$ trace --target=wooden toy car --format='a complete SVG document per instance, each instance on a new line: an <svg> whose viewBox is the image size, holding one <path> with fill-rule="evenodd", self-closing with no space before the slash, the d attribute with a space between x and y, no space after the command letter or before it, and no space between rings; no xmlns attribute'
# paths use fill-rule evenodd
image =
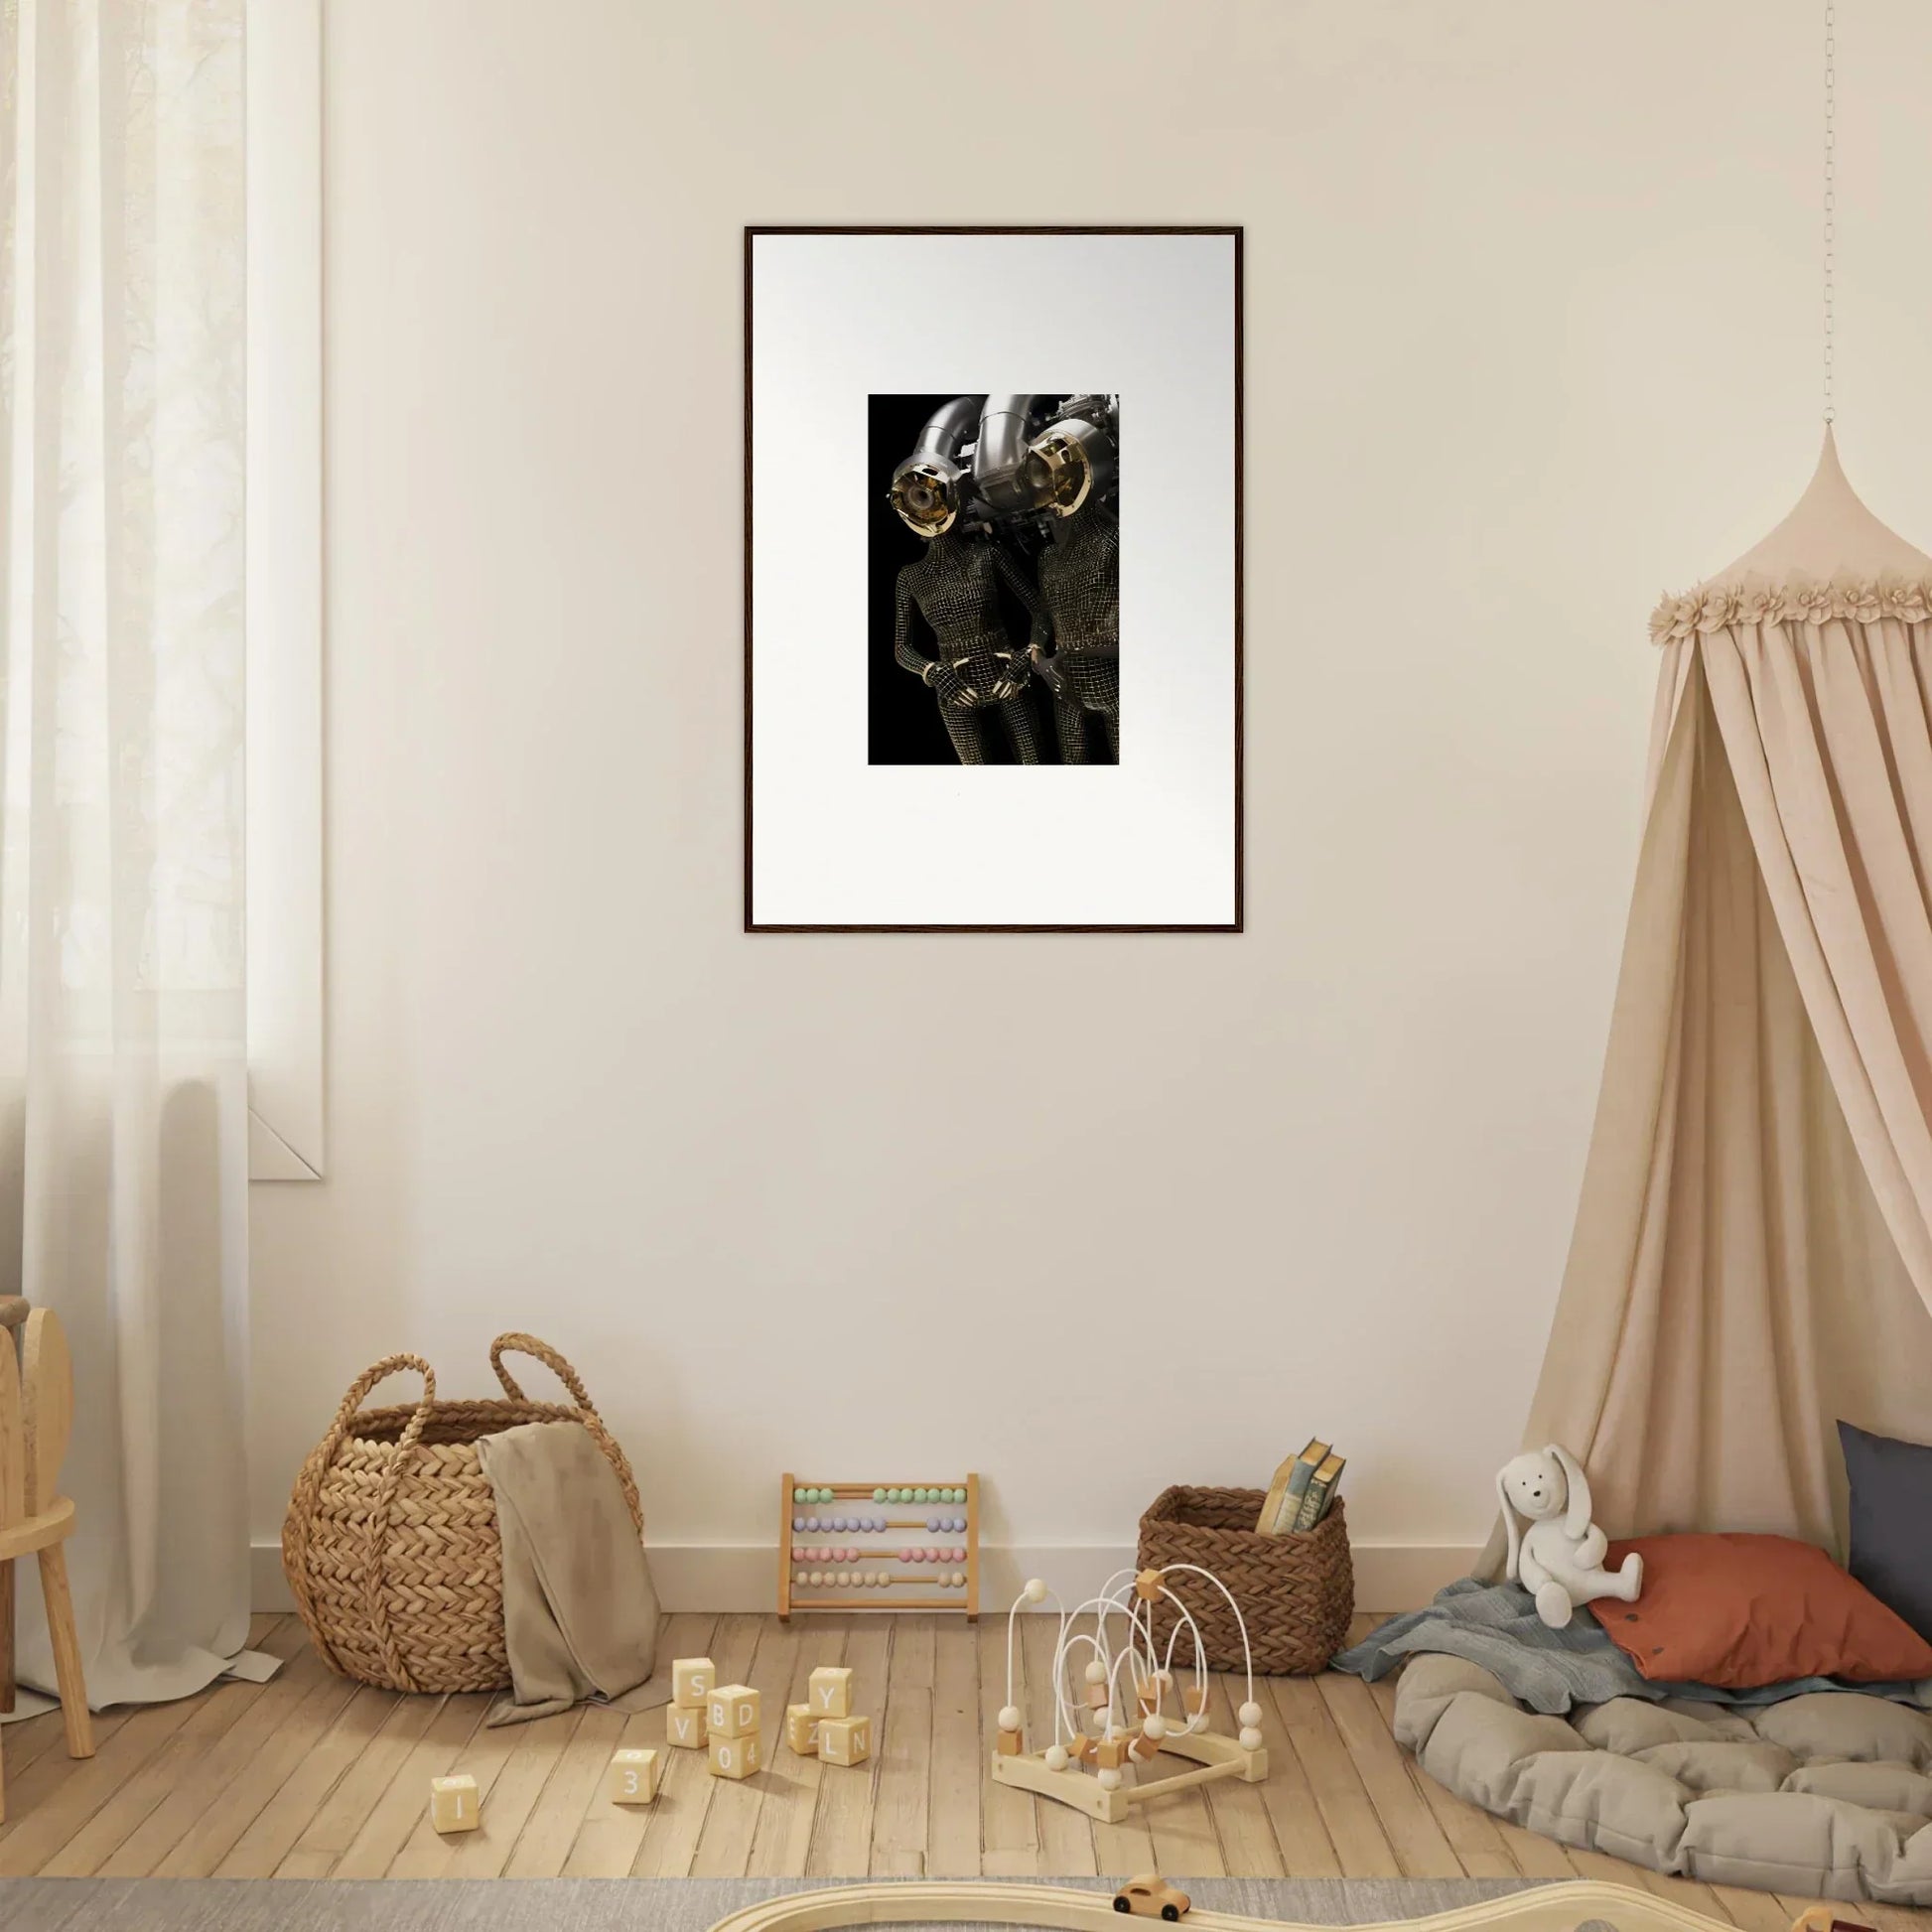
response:
<svg viewBox="0 0 1932 1932"><path fill-rule="evenodd" d="M1115 1912L1158 1918L1170 1922L1177 1922L1191 1908L1188 1895L1172 1886L1156 1872L1131 1878L1116 1894L1113 1903Z"/></svg>

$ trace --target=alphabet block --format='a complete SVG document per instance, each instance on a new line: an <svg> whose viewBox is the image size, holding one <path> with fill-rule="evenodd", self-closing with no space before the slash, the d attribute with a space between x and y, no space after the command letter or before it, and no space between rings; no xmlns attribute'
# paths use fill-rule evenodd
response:
<svg viewBox="0 0 1932 1932"><path fill-rule="evenodd" d="M796 1704L785 1707L785 1737L788 1748L796 1754L803 1756L816 1756L818 1751L818 1721L813 1717L809 1704Z"/></svg>
<svg viewBox="0 0 1932 1932"><path fill-rule="evenodd" d="M745 1779L759 1770L761 1762L760 1741L757 1730L736 1735L712 1735L709 1740L709 1769L713 1776L735 1780Z"/></svg>
<svg viewBox="0 0 1932 1932"><path fill-rule="evenodd" d="M437 1832L445 1835L476 1830L481 1823L481 1804L478 1783L473 1775L458 1774L431 1779L431 1824Z"/></svg>
<svg viewBox="0 0 1932 1932"><path fill-rule="evenodd" d="M689 1709L674 1704L666 1710L666 1743L674 1748L701 1749L705 1747L707 1734L706 1714L703 1708Z"/></svg>
<svg viewBox="0 0 1932 1932"><path fill-rule="evenodd" d="M716 1667L709 1657L674 1659L673 1666L673 1702L678 1708L690 1710L703 1707L716 1685Z"/></svg>
<svg viewBox="0 0 1932 1932"><path fill-rule="evenodd" d="M1124 1735L1097 1740L1094 1747L1094 1759L1100 1769L1120 1769L1126 1759L1129 1741Z"/></svg>
<svg viewBox="0 0 1932 1932"><path fill-rule="evenodd" d="M809 1703L814 1716L820 1719L842 1719L850 1716L852 1670L848 1667L816 1667L810 1674L808 1682Z"/></svg>
<svg viewBox="0 0 1932 1932"><path fill-rule="evenodd" d="M760 1723L760 1692L746 1686L734 1685L714 1689L706 1702L706 1727L709 1737L740 1737L758 1732Z"/></svg>
<svg viewBox="0 0 1932 1932"><path fill-rule="evenodd" d="M612 1804L646 1804L653 1801L657 1792L661 1754L650 1748L622 1748L614 1753L607 1773L606 1796Z"/></svg>
<svg viewBox="0 0 1932 1932"><path fill-rule="evenodd" d="M823 1762L846 1766L858 1765L869 1757L872 1744L871 1722L868 1717L847 1717L822 1719L819 1725L819 1755Z"/></svg>

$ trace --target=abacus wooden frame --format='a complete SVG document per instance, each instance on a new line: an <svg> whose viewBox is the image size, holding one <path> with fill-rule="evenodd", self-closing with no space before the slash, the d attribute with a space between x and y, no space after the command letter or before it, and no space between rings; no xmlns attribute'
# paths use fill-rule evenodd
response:
<svg viewBox="0 0 1932 1932"><path fill-rule="evenodd" d="M930 1482L809 1482L787 1471L781 1478L777 1615L782 1623L794 1614L820 1611L890 1613L908 1611L964 1611L969 1624L978 1621L980 1588L979 1508L979 1478L975 1472L966 1474L966 1584L963 1603L959 1593L911 1597L894 1595L885 1601L875 1592L821 1596L793 1602L792 1588L794 1489L800 1485L831 1489L835 1500L872 1502L875 1488L954 1488L963 1486L957 1478Z"/></svg>

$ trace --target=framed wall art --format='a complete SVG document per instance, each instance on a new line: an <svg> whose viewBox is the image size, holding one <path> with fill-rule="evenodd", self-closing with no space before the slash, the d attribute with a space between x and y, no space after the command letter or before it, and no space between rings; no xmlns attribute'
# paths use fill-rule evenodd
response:
<svg viewBox="0 0 1932 1932"><path fill-rule="evenodd" d="M1239 228L751 228L746 230L746 924L748 930L1241 930L1241 677L1242 232ZM997 380L1034 381L1033 391L980 389Z"/></svg>

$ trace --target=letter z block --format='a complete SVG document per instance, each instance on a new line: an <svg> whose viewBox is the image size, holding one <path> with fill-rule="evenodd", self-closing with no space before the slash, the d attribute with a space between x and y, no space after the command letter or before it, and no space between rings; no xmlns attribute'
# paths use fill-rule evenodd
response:
<svg viewBox="0 0 1932 1932"><path fill-rule="evenodd" d="M785 1715L785 1739L788 1747L793 1753L803 1756L816 1756L818 1751L817 1729L819 1722L813 1716L809 1704L787 1705Z"/></svg>

